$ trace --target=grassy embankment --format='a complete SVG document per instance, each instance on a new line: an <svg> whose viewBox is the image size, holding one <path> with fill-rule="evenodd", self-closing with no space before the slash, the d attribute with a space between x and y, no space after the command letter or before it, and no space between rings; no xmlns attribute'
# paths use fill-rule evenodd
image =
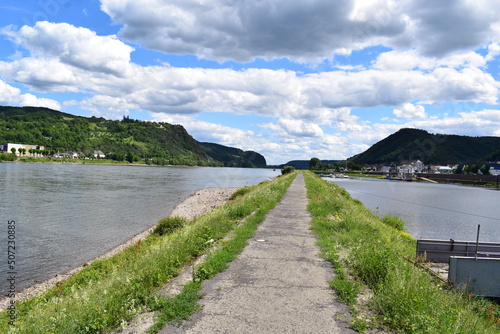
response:
<svg viewBox="0 0 500 334"><path fill-rule="evenodd" d="M407 333L468 333L500 333L500 312L497 305L484 298L475 298L448 287L405 258L415 259L415 240L402 230L403 226L396 217L377 218L357 200L352 199L346 191L334 184L330 184L306 171L305 176L310 201L309 209L313 217L313 230L318 236L323 256L332 263L337 273L331 285L337 292L341 300L349 304L354 319L350 326L362 332L370 327L388 329L392 331ZM372 312L368 318L360 311L368 307Z"/></svg>
<svg viewBox="0 0 500 334"><path fill-rule="evenodd" d="M179 320L187 317L198 309L197 301L200 297L201 282L226 268L228 263L240 252L268 211L276 205L286 191L296 174L296 173L238 191L230 202L191 222L168 218L159 223L155 232L143 241L110 258L94 262L79 273L54 287L45 295L17 304L15 326L9 326L7 314L0 314L0 333L99 333L118 328L140 313L153 310L157 316L157 324L150 332L158 331L166 322ZM194 269L194 282L187 284L180 295L170 298L159 297L154 293L163 285L178 274L181 268L210 249L215 249L200 266ZM231 231L232 238L223 239Z"/></svg>

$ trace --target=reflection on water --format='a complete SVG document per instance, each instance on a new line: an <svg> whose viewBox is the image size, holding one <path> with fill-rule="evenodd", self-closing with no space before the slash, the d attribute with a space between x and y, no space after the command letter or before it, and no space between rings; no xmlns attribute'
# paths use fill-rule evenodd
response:
<svg viewBox="0 0 500 334"><path fill-rule="evenodd" d="M398 216L406 222L407 231L416 238L442 239L447 240L451 238L457 240L472 241L476 240L477 226L481 225L480 240L487 242L500 242L500 221L499 210L497 206L500 201L500 191L484 188L414 182L407 182L370 179L352 179L335 179L335 183L344 188L350 193L352 197L362 201L366 207L380 216L389 214Z"/></svg>
<svg viewBox="0 0 500 334"><path fill-rule="evenodd" d="M280 173L267 169L176 167L106 166L91 165L0 163L0 215L2 219L0 238L2 246L7 244L7 220L16 220L16 256L18 276L17 290L43 280L82 264L122 243L137 234L145 230L170 213L173 207L196 190L201 188L243 186L256 184ZM6 250L0 256L0 272L7 272ZM4 293L6 285L5 278L1 277L0 292Z"/></svg>

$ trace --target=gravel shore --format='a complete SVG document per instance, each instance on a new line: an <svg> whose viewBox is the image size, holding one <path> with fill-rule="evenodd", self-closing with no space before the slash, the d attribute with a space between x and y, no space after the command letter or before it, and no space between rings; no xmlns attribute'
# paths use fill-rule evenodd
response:
<svg viewBox="0 0 500 334"><path fill-rule="evenodd" d="M205 214L227 202L232 194L242 187L227 187L225 188L208 188L198 190L187 198L173 209L169 216L179 216L191 220L197 217ZM85 266L96 260L110 257L119 252L145 238L151 233L155 226L137 235L106 253L90 261L84 265L73 269L65 273L57 275L49 280L35 284L17 293L15 300L19 301L40 295L58 283L68 278L82 270ZM0 312L4 311L12 299L1 296L0 301Z"/></svg>

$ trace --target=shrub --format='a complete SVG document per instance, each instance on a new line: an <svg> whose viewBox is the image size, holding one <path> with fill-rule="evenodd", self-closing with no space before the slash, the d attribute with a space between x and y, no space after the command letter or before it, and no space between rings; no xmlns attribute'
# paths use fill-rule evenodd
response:
<svg viewBox="0 0 500 334"><path fill-rule="evenodd" d="M16 159L17 158L15 154L11 153L0 153L0 161L15 161Z"/></svg>
<svg viewBox="0 0 500 334"><path fill-rule="evenodd" d="M285 166L281 171L282 175L289 174L287 173L291 173L296 169L292 166Z"/></svg>
<svg viewBox="0 0 500 334"><path fill-rule="evenodd" d="M175 216L177 217L167 217L160 220L154 230L153 233L161 236L167 234L169 234L181 228L185 225L186 225L187 221L185 218L179 217Z"/></svg>

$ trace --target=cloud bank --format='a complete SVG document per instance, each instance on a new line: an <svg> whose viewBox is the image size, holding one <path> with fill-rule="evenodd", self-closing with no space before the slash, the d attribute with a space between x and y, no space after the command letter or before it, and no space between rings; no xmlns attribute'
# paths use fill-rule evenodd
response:
<svg viewBox="0 0 500 334"><path fill-rule="evenodd" d="M144 45L149 48L175 54L194 54L203 58L221 61L230 60L249 62L256 58L270 59L287 57L299 61L314 61L380 44L395 48L417 48L426 56L445 56L456 52L478 48L498 38L498 18L500 14L500 3L493 0L446 0L440 1L378 0L374 1L352 0L334 2L327 0L296 1L278 0L261 1L249 0L209 0L205 1L183 0L145 0L140 2L129 0L101 0L102 8L117 24L124 25L119 34L122 39Z"/></svg>
<svg viewBox="0 0 500 334"><path fill-rule="evenodd" d="M283 0L251 0L145 0L140 2L128 0L101 0L101 9L120 27L117 35L100 35L90 29L69 24L41 21L31 26L0 28L0 35L12 42L16 50L15 55L0 62L0 103L44 106L56 109L75 106L101 116L118 118L133 111L148 112L154 119L181 123L198 139L259 151L272 161L295 157L303 152L326 159L345 158L357 153L402 127L417 127L437 132L477 135L500 135L497 105L500 86L494 67L500 54L500 2L491 0L421 1L400 0L346 1L313 0L292 2ZM193 55L201 59L249 63L257 59L274 60L284 59L319 69L305 73L282 68L246 68L238 70L230 68L174 67L167 65L140 65L132 61L132 54L143 49L157 50L166 54ZM198 117L206 112L236 115L256 115L267 119L250 129L207 122ZM373 52L371 60L362 64L336 64L336 60L359 51ZM369 121L359 116L359 111L381 107L387 108L390 117L381 117L376 121ZM42 94L68 94L72 97L62 101L37 97ZM429 111L439 105L455 106L435 116ZM479 109L462 109L465 104L484 106ZM326 70L320 70L324 64L333 64Z"/></svg>

